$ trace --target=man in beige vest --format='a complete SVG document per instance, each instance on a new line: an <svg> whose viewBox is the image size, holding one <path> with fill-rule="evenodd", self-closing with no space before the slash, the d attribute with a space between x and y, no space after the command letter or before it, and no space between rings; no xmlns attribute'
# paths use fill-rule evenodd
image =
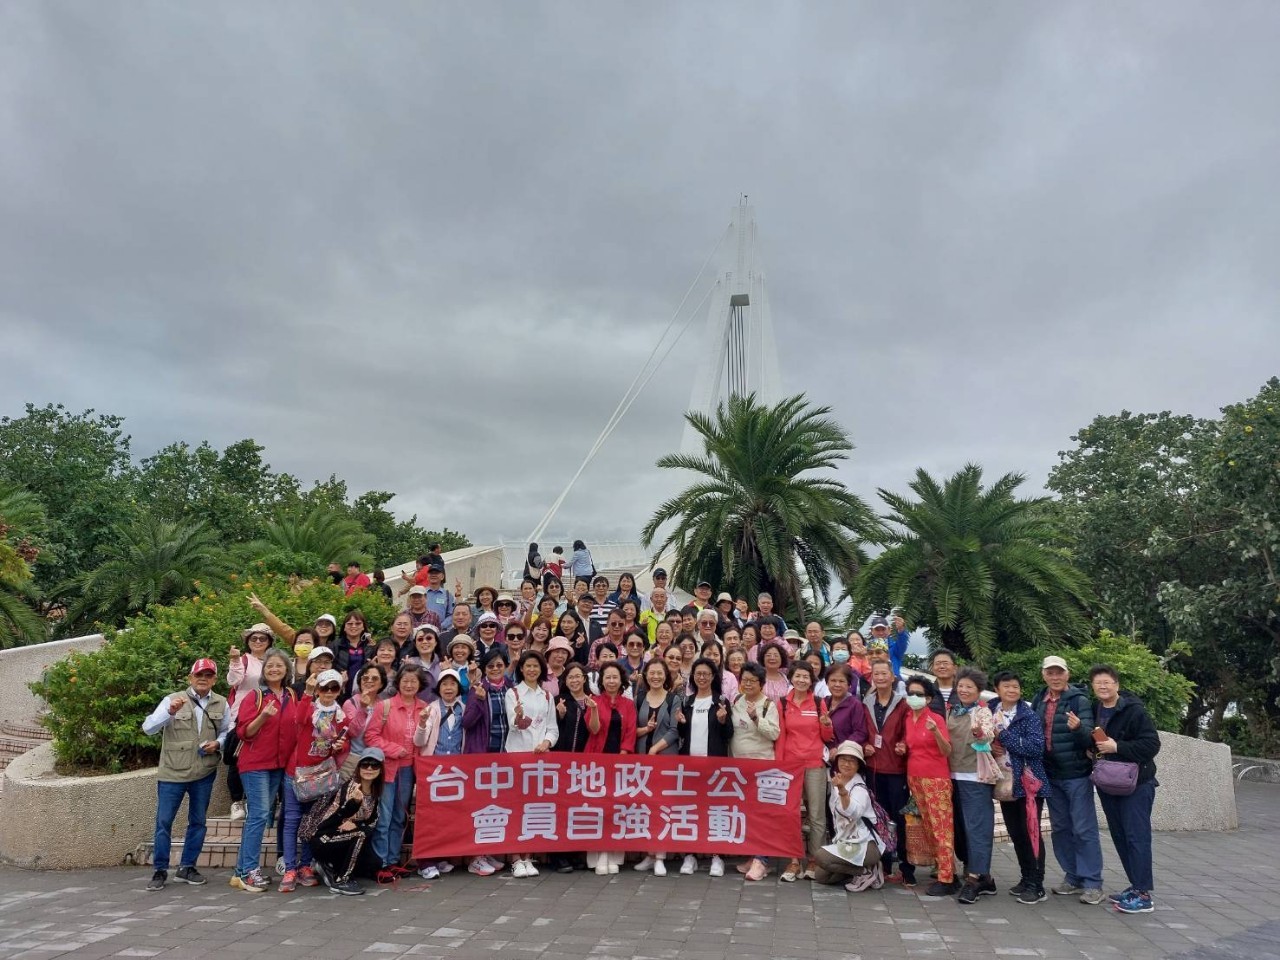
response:
<svg viewBox="0 0 1280 960"><path fill-rule="evenodd" d="M172 825L184 797L188 796L188 823L179 867L174 878L188 884L203 885L207 880L195 869L206 835L206 815L230 721L227 699L211 691L217 676L217 663L204 657L192 665L187 690L166 696L142 724L142 731L149 736L162 735L160 763L157 775L157 807L153 851L155 871L147 890L161 890L166 884L170 859Z"/></svg>

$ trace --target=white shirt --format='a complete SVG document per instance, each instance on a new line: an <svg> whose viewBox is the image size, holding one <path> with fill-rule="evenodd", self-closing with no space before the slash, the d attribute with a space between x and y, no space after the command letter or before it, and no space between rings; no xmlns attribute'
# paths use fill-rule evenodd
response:
<svg viewBox="0 0 1280 960"><path fill-rule="evenodd" d="M515 687L508 689L503 697L509 728L505 743L506 752L529 753L544 740L554 747L558 738L558 727L552 701L549 694L541 687L531 688L522 681ZM516 715L517 702L521 706L525 720L530 722L522 729L517 726Z"/></svg>
<svg viewBox="0 0 1280 960"><path fill-rule="evenodd" d="M143 722L142 729L147 736L152 736L158 733L173 720L169 711L172 695L167 695ZM201 698L196 695L193 689L189 687L184 694L193 705L197 734L203 735L203 725L211 694ZM230 708L224 712L221 727L210 739L216 739L221 747L225 744L225 738L230 729L231 721Z"/></svg>
<svg viewBox="0 0 1280 960"><path fill-rule="evenodd" d="M708 755L709 717L715 701L713 697L708 696L704 698L698 698L694 700L690 722L690 732L689 755L704 757Z"/></svg>

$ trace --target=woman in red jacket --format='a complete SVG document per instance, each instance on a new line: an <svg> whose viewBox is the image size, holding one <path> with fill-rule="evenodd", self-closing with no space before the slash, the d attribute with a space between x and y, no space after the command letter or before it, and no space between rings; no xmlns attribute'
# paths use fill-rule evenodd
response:
<svg viewBox="0 0 1280 960"><path fill-rule="evenodd" d="M816 854L826 842L827 773L824 749L834 738L833 726L825 703L815 698L813 691L816 680L813 667L801 659L792 665L789 678L792 689L779 703L779 736L775 745L775 758L780 760L805 763L804 800L809 831L807 837L808 861L802 875L799 861L792 860L779 878L785 882L793 882L801 875L809 879L816 878Z"/></svg>
<svg viewBox="0 0 1280 960"><path fill-rule="evenodd" d="M294 746L295 729L291 712L296 703L288 684L291 669L288 657L281 649L271 649L264 656L262 667L262 686L244 698L237 715L236 732L241 742L238 764L248 806L235 871L229 885L248 893L260 893L270 885L260 868L262 842L283 778L286 765Z"/></svg>
<svg viewBox="0 0 1280 960"><path fill-rule="evenodd" d="M343 676L335 670L328 670L307 680L306 692L292 712L296 729L295 744L285 769L284 794L283 849L285 863L285 872L278 889L281 893L293 892L297 886L316 886L318 882L311 865L312 857L310 846L305 840L299 841L298 828L302 819L310 809L314 800L301 801L295 791L299 768L306 768L332 761L334 782L349 750L346 718L338 702L344 686Z"/></svg>
<svg viewBox="0 0 1280 960"><path fill-rule="evenodd" d="M394 686L396 694L376 705L367 725L365 736L366 743L382 750L384 754L384 784L379 803L378 821L373 838L373 849L384 870L400 873L399 862L414 781L414 758L416 750L412 738L429 705L417 696L427 682L425 673L419 664L409 660L398 672Z"/></svg>
<svg viewBox="0 0 1280 960"><path fill-rule="evenodd" d="M929 707L937 692L931 680L914 675L906 683L906 700L911 712L906 719L904 741L895 749L906 756L908 786L920 812L923 827L937 864L937 881L927 889L925 896L936 897L953 895L960 887L954 876L954 817L950 776L950 741L946 718Z"/></svg>
<svg viewBox="0 0 1280 960"><path fill-rule="evenodd" d="M617 662L606 662L599 669L598 676L601 692L591 697L595 709L588 707L586 723L589 734L585 753L630 754L635 752L637 718L635 703L623 695L625 684L622 668ZM587 852L587 867L594 867L597 875L617 874L626 856L623 852Z"/></svg>
<svg viewBox="0 0 1280 960"><path fill-rule="evenodd" d="M884 660L872 665L872 689L864 698L868 728L868 738L864 748L868 771L866 778L876 799L896 823L898 841L896 850L885 851L883 865L886 882L899 882L908 887L916 886L915 869L906 858L906 824L902 811L910 797L907 787L905 755L898 753L896 748L905 735L905 720L909 711L889 661ZM900 866L900 874L892 873L895 858Z"/></svg>

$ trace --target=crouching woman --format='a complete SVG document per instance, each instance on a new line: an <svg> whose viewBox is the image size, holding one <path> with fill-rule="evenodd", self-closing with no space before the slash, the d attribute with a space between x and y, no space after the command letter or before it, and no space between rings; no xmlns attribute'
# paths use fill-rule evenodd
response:
<svg viewBox="0 0 1280 960"><path fill-rule="evenodd" d="M816 882L827 884L845 883L845 889L851 893L882 886L884 879L881 862L884 849L874 827L878 820L869 790L863 778L865 763L862 746L854 741L843 741L833 752L834 769L830 779L828 802L833 828L833 841L817 850Z"/></svg>
<svg viewBox="0 0 1280 960"><path fill-rule="evenodd" d="M360 758L353 776L341 784L337 790L314 803L298 828L299 837L310 843L315 872L331 891L344 895L359 895L366 892L355 877L374 877L382 862L372 849L372 833L378 821L379 803L383 786L383 754L380 748L369 747Z"/></svg>

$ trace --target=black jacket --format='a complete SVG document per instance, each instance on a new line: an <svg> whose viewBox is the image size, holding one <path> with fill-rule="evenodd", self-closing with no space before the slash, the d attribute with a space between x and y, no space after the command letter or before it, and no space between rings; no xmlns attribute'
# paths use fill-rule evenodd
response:
<svg viewBox="0 0 1280 960"><path fill-rule="evenodd" d="M1064 691L1055 713L1051 736L1046 738L1045 764L1050 780L1066 780L1087 777L1092 771L1092 762L1088 753L1093 744L1092 733L1095 724L1092 702L1082 687L1069 684ZM1046 688L1037 693L1031 704L1043 723L1046 712L1046 699L1048 692ZM1075 713L1080 720L1079 726L1074 732L1068 727L1068 711Z"/></svg>
<svg viewBox="0 0 1280 960"><path fill-rule="evenodd" d="M1159 753L1161 745L1158 732L1141 701L1132 694L1122 690L1115 712L1104 729L1110 738L1116 741L1118 753L1108 756L1123 761L1133 762L1139 765L1138 784L1154 779L1156 772L1155 756ZM1093 705L1095 712L1098 705L1095 700Z"/></svg>
<svg viewBox="0 0 1280 960"><path fill-rule="evenodd" d="M717 720L716 711L722 702L727 707L731 707L723 697L713 702L708 721L707 756L725 757L729 755L729 744L733 734L733 725L731 708L723 724ZM677 724L681 742L680 755L689 755L690 745L689 741L695 696L684 697L680 706L685 722Z"/></svg>

